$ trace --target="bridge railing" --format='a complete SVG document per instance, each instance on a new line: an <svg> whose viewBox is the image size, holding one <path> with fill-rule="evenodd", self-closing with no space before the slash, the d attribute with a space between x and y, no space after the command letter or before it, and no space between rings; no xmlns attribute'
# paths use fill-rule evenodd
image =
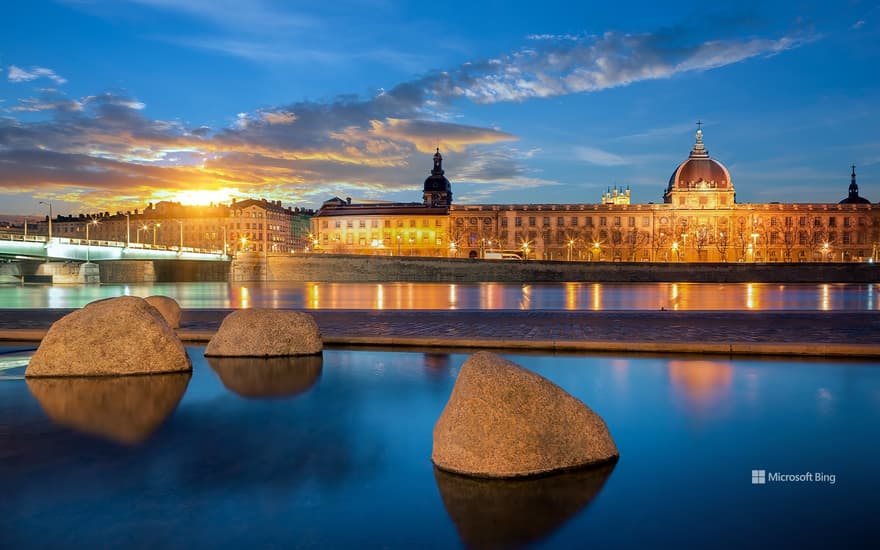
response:
<svg viewBox="0 0 880 550"><path fill-rule="evenodd" d="M216 255L224 255L223 250L201 248L197 247L157 245L153 245L145 243L126 243L120 241L72 238L68 237L53 237L53 242L60 244L99 247L124 248L130 248L146 250L155 250ZM0 232L0 240L27 242L47 243L47 237L42 235L25 235L18 233Z"/></svg>

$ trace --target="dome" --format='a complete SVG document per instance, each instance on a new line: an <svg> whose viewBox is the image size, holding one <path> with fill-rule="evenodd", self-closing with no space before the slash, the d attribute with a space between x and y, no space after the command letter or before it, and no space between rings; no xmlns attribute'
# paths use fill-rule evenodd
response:
<svg viewBox="0 0 880 550"><path fill-rule="evenodd" d="M722 163L710 157L702 142L702 131L698 129L695 145L690 154L689 158L680 164L673 173L669 180L667 193L676 189L703 188L726 189L733 188L729 172Z"/></svg>
<svg viewBox="0 0 880 550"><path fill-rule="evenodd" d="M423 189L425 192L436 191L442 191L447 192L451 190L451 186L449 181L444 175L444 171L442 168L442 157L438 149L434 156L434 167L429 177L425 180Z"/></svg>

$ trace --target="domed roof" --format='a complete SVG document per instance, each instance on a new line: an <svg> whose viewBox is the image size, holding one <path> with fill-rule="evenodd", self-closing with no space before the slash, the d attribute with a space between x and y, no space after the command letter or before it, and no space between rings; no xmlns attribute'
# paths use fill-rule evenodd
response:
<svg viewBox="0 0 880 550"><path fill-rule="evenodd" d="M722 163L710 157L702 142L702 131L698 128L696 136L696 142L688 158L676 168L669 180L667 193L675 188L698 188L703 187L721 189L727 189L732 187L729 171Z"/></svg>
<svg viewBox="0 0 880 550"><path fill-rule="evenodd" d="M442 156L440 153L438 148L434 156L434 166L430 176L424 181L424 191L451 191L451 186L449 181L444 175L444 171L442 168Z"/></svg>

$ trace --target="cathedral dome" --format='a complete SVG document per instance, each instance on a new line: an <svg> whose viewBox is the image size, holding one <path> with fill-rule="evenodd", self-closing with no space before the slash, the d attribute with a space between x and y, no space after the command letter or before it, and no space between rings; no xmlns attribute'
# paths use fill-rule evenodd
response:
<svg viewBox="0 0 880 550"><path fill-rule="evenodd" d="M697 129L696 142L688 158L676 168L669 180L667 194L677 189L732 189L732 184L729 172L722 163L710 157L703 144L701 129Z"/></svg>

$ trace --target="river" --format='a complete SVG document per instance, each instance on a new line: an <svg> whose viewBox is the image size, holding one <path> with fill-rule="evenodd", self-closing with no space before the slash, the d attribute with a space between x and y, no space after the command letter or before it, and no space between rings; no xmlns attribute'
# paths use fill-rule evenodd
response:
<svg viewBox="0 0 880 550"><path fill-rule="evenodd" d="M245 308L450 310L640 310L738 310L869 311L880 309L880 284L666 283L406 283L231 283L162 283L53 286L0 286L0 309L29 308L76 308L95 300L123 295L145 296L159 294L173 297L185 308Z"/></svg>

